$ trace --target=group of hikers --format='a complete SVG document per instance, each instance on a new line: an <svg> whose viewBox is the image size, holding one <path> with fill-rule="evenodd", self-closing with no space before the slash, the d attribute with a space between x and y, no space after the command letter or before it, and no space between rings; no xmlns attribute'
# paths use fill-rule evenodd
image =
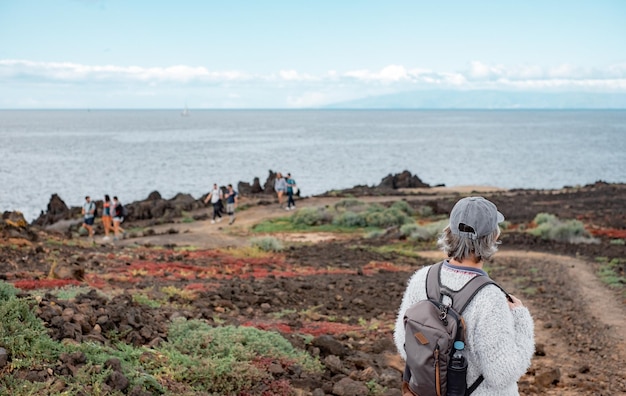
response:
<svg viewBox="0 0 626 396"><path fill-rule="evenodd" d="M213 208L213 214L211 222L213 224L222 220L223 203L222 202L224 198L226 201L226 211L230 218L229 225L233 224L235 220L235 211L238 200L238 193L233 188L232 184L228 184L225 194L222 189L221 190L215 182L212 189L206 197L203 203L207 204L210 200Z"/></svg>
<svg viewBox="0 0 626 396"><path fill-rule="evenodd" d="M292 177L288 172L284 178L281 172L277 172L276 178L274 184L274 189L277 194L279 205L281 209L283 206L283 201L285 193L287 194L287 205L284 210L295 210L296 207L294 199L294 195L297 195L299 191L295 181Z"/></svg>
<svg viewBox="0 0 626 396"><path fill-rule="evenodd" d="M121 223L124 221L125 209L119 200L117 196L113 196L113 201L107 193L104 198L101 218L105 234L104 241L109 241L111 231L113 234L113 241L118 240L120 236L125 234L125 230L121 227ZM97 206L95 202L91 200L90 196L86 196L82 209L83 221L82 228L87 230L89 239L94 243L94 224L97 213Z"/></svg>
<svg viewBox="0 0 626 396"><path fill-rule="evenodd" d="M229 226L235 222L235 212L238 201L238 194L233 188L232 184L227 185L226 191L218 187L217 183L214 183L212 188L204 200L204 204L212 203L213 211L211 223L214 224L221 221L224 208L223 201L226 200L226 212L229 217ZM103 207L101 218L105 235L103 239L105 242L110 240L110 234L113 233L113 241L117 240L126 233L121 226L125 216L125 209L116 196L114 196L112 201L107 193L104 198ZM279 171L274 182L274 189L277 195L279 207L288 210L295 210L296 206L293 196L298 194L298 188L295 181L288 172L285 178ZM82 209L83 221L82 228L87 230L89 239L93 242L95 217L97 217L97 206L95 202L91 200L90 196L86 196ZM284 208L284 196L287 195L287 204Z"/></svg>

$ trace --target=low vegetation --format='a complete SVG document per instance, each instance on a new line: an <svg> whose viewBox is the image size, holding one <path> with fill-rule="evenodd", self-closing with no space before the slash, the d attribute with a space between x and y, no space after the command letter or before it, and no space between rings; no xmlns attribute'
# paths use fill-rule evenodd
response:
<svg viewBox="0 0 626 396"><path fill-rule="evenodd" d="M18 298L12 285L0 281L0 345L7 350L10 360L0 379L0 394L10 394L15 396L53 394L75 395L80 394L98 395L123 393L110 391L111 378L115 375L109 363L111 358L118 359L124 376L129 381L125 389L142 390L151 394L179 395L212 394L246 394L259 383L271 385L274 381L266 366L272 361L286 366L295 365L308 372L315 373L322 372L321 364L305 352L296 349L277 332L259 330L252 327L230 326L213 327L200 320L175 319L169 326L167 337L161 344L152 348L132 346L121 342L104 345L88 342L78 344L57 342L50 338L43 323L33 312L34 301L29 298ZM51 383L28 380L17 372L33 367L48 368L48 373L58 370L59 362L67 361L69 355L77 364L72 368L72 373L53 385L58 387L57 391L50 390ZM146 297L137 297L143 303Z"/></svg>
<svg viewBox="0 0 626 396"><path fill-rule="evenodd" d="M286 232L303 231L347 233L345 232L365 232L368 238L373 238L383 235L379 230L415 224L415 217L423 217L432 215L432 209L428 207L422 208L416 212L406 201L397 201L387 207L376 203L369 204L354 198L348 198L338 202L331 207L307 207L300 209L291 216L266 221L254 227L254 231L260 233Z"/></svg>
<svg viewBox="0 0 626 396"><path fill-rule="evenodd" d="M537 226L529 229L528 232L543 239L562 242L575 243L591 243L595 242L590 233L585 228L583 223L577 220L561 220L552 214L546 213L538 213L532 222Z"/></svg>
<svg viewBox="0 0 626 396"><path fill-rule="evenodd" d="M622 292L622 293L626 299L626 259L622 258L614 258L610 260L605 257L599 257L595 260L601 264L598 270L598 275L601 280L611 288Z"/></svg>
<svg viewBox="0 0 626 396"><path fill-rule="evenodd" d="M257 248L265 252L278 252L282 251L284 247L281 241L276 238L272 237L257 237L251 239L250 242L252 246Z"/></svg>

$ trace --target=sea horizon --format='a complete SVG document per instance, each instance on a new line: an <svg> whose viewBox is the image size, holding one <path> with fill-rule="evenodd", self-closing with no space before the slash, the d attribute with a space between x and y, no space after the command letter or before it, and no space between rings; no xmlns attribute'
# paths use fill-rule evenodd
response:
<svg viewBox="0 0 626 396"><path fill-rule="evenodd" d="M80 205L86 194L100 200L104 194L118 195L123 202L143 201L155 189L166 199L182 192L200 198L214 182L221 185L253 182L256 176L263 185L270 171L292 172L305 197L360 185L377 185L386 176L407 170L429 185L461 186L472 185L504 188L549 189L590 184L600 180L615 183L626 182L626 110L499 109L495 110L356 109L210 109L202 110L189 108L189 117L180 116L182 109L90 109L0 110L0 154L4 160L0 168L0 210L20 210L30 222L44 211L52 194L57 194L70 206Z"/></svg>

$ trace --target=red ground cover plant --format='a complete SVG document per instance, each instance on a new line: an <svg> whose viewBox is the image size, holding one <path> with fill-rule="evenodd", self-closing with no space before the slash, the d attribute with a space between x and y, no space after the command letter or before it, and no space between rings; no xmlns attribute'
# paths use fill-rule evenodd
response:
<svg viewBox="0 0 626 396"><path fill-rule="evenodd" d="M78 286L82 283L76 280L56 279L27 279L23 280L13 281L13 286L20 289L25 290L50 289L56 288L60 288L65 286L72 285Z"/></svg>
<svg viewBox="0 0 626 396"><path fill-rule="evenodd" d="M614 239L626 239L626 230L618 229L609 229L603 228L605 229L591 229L590 232L595 236L603 236Z"/></svg>
<svg viewBox="0 0 626 396"><path fill-rule="evenodd" d="M356 271L347 269L302 267L294 264L288 263L281 256L273 256L262 258L242 258L234 257L213 251L199 252L201 251L187 253L185 261L173 261L174 258L181 258L168 252L161 252L159 257L148 257L142 254L142 259L131 260L127 265L114 267L102 278L113 281L135 283L148 277L172 281L183 280L191 281L208 279L257 278L264 278L271 275L275 277L286 277L307 276L323 274L352 274ZM397 270L390 264L374 264L367 268L370 273L377 272L381 267L390 270Z"/></svg>
<svg viewBox="0 0 626 396"><path fill-rule="evenodd" d="M302 322L302 326L297 329L284 322L275 322L249 321L241 324L242 326L251 327L266 331L269 330L277 331L284 334L298 333L307 334L314 336L318 336L326 334L334 334L332 335L343 334L353 331L364 331L363 326L352 325L335 322L315 321L317 322Z"/></svg>

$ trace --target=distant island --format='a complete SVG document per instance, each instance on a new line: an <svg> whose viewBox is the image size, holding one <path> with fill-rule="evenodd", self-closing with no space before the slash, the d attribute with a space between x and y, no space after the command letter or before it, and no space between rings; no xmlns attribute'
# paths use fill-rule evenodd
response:
<svg viewBox="0 0 626 396"><path fill-rule="evenodd" d="M485 90L470 90L466 91L454 90L420 90L369 97L336 103L322 107L329 109L504 109L556 109L560 110L571 109L626 109L626 93L557 92L553 93Z"/></svg>

